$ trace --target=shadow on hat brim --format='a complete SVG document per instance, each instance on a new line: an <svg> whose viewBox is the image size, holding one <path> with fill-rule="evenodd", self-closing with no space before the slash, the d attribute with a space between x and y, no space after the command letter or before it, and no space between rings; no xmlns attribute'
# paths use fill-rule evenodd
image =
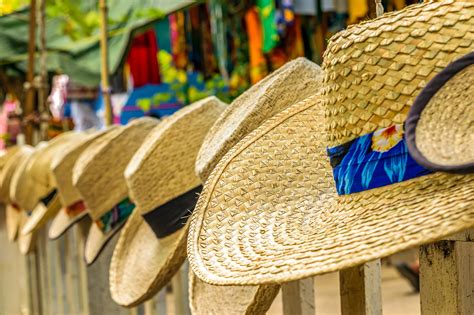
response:
<svg viewBox="0 0 474 315"><path fill-rule="evenodd" d="M474 177L439 173L420 177L404 182L349 195L337 196L332 170L326 155L324 110L320 98L316 96L291 107L270 119L231 149L214 170L206 183L191 219L188 242L188 257L192 270L205 282L220 285L251 285L286 282L348 268L419 245L429 243L474 226Z"/></svg>
<svg viewBox="0 0 474 315"><path fill-rule="evenodd" d="M275 284L254 286L219 286L207 284L201 280L190 270L189 277L189 295L191 314L234 314L257 315L261 315L265 314L271 306L280 289L280 285Z"/></svg>
<svg viewBox="0 0 474 315"><path fill-rule="evenodd" d="M50 227L48 231L48 235L49 239L54 240L60 237L70 228L76 223L83 219L87 217L87 211L84 211L77 215L73 217L69 216L63 207L54 218L51 223Z"/></svg>
<svg viewBox="0 0 474 315"><path fill-rule="evenodd" d="M185 261L186 257L186 248L187 226L164 238L158 239L136 208L132 213L120 235L113 254L110 269L110 289L113 300L121 306L133 307L151 298L167 284Z"/></svg>
<svg viewBox="0 0 474 315"><path fill-rule="evenodd" d="M26 255L32 252L36 243L36 233L34 232L33 232L25 234L19 233L18 236L17 240L19 248L21 254ZM20 211L20 228L22 228L29 218L25 211L21 210Z"/></svg>
<svg viewBox="0 0 474 315"><path fill-rule="evenodd" d="M58 213L61 208L61 206L58 195L56 194L48 205L48 207L41 202L39 202L32 212L28 219L22 228L21 234L25 235L36 231L43 226L46 222L52 218Z"/></svg>
<svg viewBox="0 0 474 315"><path fill-rule="evenodd" d="M92 222L89 229L84 248L84 261L88 266L94 263L100 255L103 250L107 244L117 232L119 232L125 223L120 224L105 234L94 222Z"/></svg>
<svg viewBox="0 0 474 315"><path fill-rule="evenodd" d="M6 206L5 212L6 220L6 227L7 237L10 242L14 242L17 239L21 217L20 210L17 209L13 206L9 204L7 205Z"/></svg>

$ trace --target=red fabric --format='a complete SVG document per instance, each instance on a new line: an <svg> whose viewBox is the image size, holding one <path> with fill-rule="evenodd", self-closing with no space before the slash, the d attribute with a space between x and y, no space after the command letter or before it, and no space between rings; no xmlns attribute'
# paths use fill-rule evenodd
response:
<svg viewBox="0 0 474 315"><path fill-rule="evenodd" d="M130 50L127 61L130 67L130 71L133 79L133 84L135 88L137 88L147 84L160 84L160 78L159 67L157 57L158 47L157 47L155 31L152 29L134 38Z"/></svg>

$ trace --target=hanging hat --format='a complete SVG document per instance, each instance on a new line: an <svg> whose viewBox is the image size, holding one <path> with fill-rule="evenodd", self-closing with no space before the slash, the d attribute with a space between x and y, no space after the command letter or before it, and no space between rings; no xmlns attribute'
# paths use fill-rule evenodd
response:
<svg viewBox="0 0 474 315"><path fill-rule="evenodd" d="M47 142L45 146L36 150L32 155L27 166L23 176L31 178L31 187L28 189L22 189L21 194L29 196L23 199L32 202L33 210L27 221L26 221L20 233L27 234L42 227L46 222L57 214L61 207L57 192L57 185L51 171L51 163L55 156L67 148L72 143L82 138L85 134L72 131L60 135ZM26 210L31 210L32 208L26 208L31 205L25 205Z"/></svg>
<svg viewBox="0 0 474 315"><path fill-rule="evenodd" d="M20 167L21 163L32 153L33 149L32 147L26 145L16 147L15 152L6 162L0 173L0 193L2 201L6 206L6 229L8 240L15 241L17 237L20 223L20 209L18 205L14 204L10 196L10 190L12 179L16 170ZM9 151L8 155L13 151Z"/></svg>
<svg viewBox="0 0 474 315"><path fill-rule="evenodd" d="M269 120L229 151L216 167L207 182L192 217L188 241L188 256L192 270L203 280L212 284L229 285L285 282L355 266L412 247L434 241L467 228L474 226L474 179L472 175L456 175L444 173L432 173L414 162L407 153L402 125L414 100L426 83L451 62L474 49L471 32L474 21L474 3L444 1L416 5L349 28L335 36L328 46L323 67L326 73L322 96L316 95L287 109Z"/></svg>
<svg viewBox="0 0 474 315"><path fill-rule="evenodd" d="M82 152L98 139L113 130L118 126L110 126L107 130L99 131L86 135L81 139L70 145L67 149L62 151L52 162L51 168L57 184L59 198L62 205L62 209L58 213L52 221L49 230L48 235L50 239L57 239L70 227L75 223L87 216L88 212L86 207L79 192L72 182L72 176L74 164L80 156Z"/></svg>
<svg viewBox="0 0 474 315"><path fill-rule="evenodd" d="M74 165L72 178L73 184L79 192L93 222L91 226L85 243L84 258L88 265L93 263L110 238L122 227L135 206L128 197L128 191L123 174L126 166L133 155L143 142L151 130L158 124L159 120L153 118L145 117L134 120L125 126L118 127L104 135L95 141L84 150Z"/></svg>
<svg viewBox="0 0 474 315"><path fill-rule="evenodd" d="M474 172L474 108L472 99L474 95L474 51L450 64L432 79L418 96L410 110L405 126L408 149L413 158L421 165L431 170L465 174Z"/></svg>
<svg viewBox="0 0 474 315"><path fill-rule="evenodd" d="M20 150L21 146L19 146L15 145L6 149L0 153L0 175L9 162L15 155ZM0 189L0 202L6 203L3 200L4 196ZM1 186L1 181L0 184Z"/></svg>
<svg viewBox="0 0 474 315"><path fill-rule="evenodd" d="M186 258L186 242L187 228L184 228L189 213L193 208L202 184L194 171L197 153L207 132L225 108L225 104L214 97L209 97L180 109L152 131L150 135L131 160L125 171L125 175L130 194L137 207L126 224L120 236L113 254L110 269L110 287L113 300L121 306L134 306L150 298L164 286L178 270Z"/></svg>
<svg viewBox="0 0 474 315"><path fill-rule="evenodd" d="M33 155L36 150L44 145L44 142L35 148L28 146L23 146L15 157L17 159L17 163L16 167L11 167L7 166L4 170L11 174L11 179L9 180L10 186L9 190L10 192L9 201L11 206L10 210L18 212L15 214L11 213L9 214L16 217L9 220L11 225L9 227L8 220L7 223L7 234L16 234L18 245L22 254L28 254L34 245L33 238L34 233L30 233L27 235L23 235L19 233L30 214L31 213L20 206L31 203L22 199L29 196L21 193L24 189L31 190L31 177L23 175L27 171L27 166ZM7 173L3 173L2 176L8 176ZM9 233L8 230L13 230ZM15 226L12 224L18 224Z"/></svg>
<svg viewBox="0 0 474 315"><path fill-rule="evenodd" d="M211 171L230 148L269 118L280 112L289 106L314 94L321 88L323 73L318 65L303 58L299 58L293 61L289 62L245 92L230 105L219 118L206 136L198 155L196 165L196 172L204 184ZM271 305L279 290L279 285L241 286L217 286L205 284L190 271L190 306L193 314L265 314ZM222 297L216 300L216 296Z"/></svg>

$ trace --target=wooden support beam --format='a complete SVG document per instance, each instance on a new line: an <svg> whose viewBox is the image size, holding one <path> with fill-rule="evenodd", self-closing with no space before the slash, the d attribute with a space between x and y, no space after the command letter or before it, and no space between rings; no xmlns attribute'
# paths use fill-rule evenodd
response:
<svg viewBox="0 0 474 315"><path fill-rule="evenodd" d="M313 277L295 281L288 282L282 285L282 291L283 313L285 315L315 315L314 281Z"/></svg>
<svg viewBox="0 0 474 315"><path fill-rule="evenodd" d="M363 265L350 268L340 271L340 278L341 313L343 315L371 315L382 314L381 276L381 265L380 260L376 260Z"/></svg>
<svg viewBox="0 0 474 315"><path fill-rule="evenodd" d="M440 241L420 247L420 292L421 314L474 314L474 275L474 242L458 241L446 240L448 241ZM453 238L460 239L459 233Z"/></svg>
<svg viewBox="0 0 474 315"><path fill-rule="evenodd" d="M191 313L189 305L189 292L188 283L189 265L187 261L186 261L175 276L173 277L172 281L172 285L174 300L175 310L175 314L186 315L190 315Z"/></svg>

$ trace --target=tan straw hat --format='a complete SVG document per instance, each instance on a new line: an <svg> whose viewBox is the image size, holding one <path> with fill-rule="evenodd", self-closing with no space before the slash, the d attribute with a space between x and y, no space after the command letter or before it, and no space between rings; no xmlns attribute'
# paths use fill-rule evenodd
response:
<svg viewBox="0 0 474 315"><path fill-rule="evenodd" d="M474 22L474 3L444 1L416 5L349 28L333 37L326 52L324 66L326 74L323 92L291 107L267 121L237 145L220 161L207 181L191 220L188 243L188 255L191 267L199 278L213 284L230 285L284 282L351 267L418 245L431 242L474 225L474 179L472 175L433 174L414 162L407 152L402 125L414 100L426 83L452 61L473 50L472 29Z"/></svg>
<svg viewBox="0 0 474 315"><path fill-rule="evenodd" d="M10 194L11 181L16 169L19 165L22 159L23 159L33 150L31 146L25 145L21 146L17 146L16 152L6 161L0 173L0 202L7 204L11 203Z"/></svg>
<svg viewBox="0 0 474 315"><path fill-rule="evenodd" d="M88 212L86 207L79 192L72 182L72 176L74 164L80 156L83 151L102 136L115 129L118 126L112 126L103 131L97 131L84 136L59 154L52 162L51 168L57 184L59 198L62 204L62 208L52 221L49 230L48 235L50 239L56 239L66 232L68 228L86 216Z"/></svg>
<svg viewBox="0 0 474 315"><path fill-rule="evenodd" d="M80 139L84 134L72 131L60 135L47 142L44 147L36 149L28 162L24 176L31 178L31 188L27 190L22 188L22 194L28 195L27 199L32 201L35 205L31 214L25 223L22 228L21 233L26 234L39 229L50 219L55 216L61 207L57 192L57 185L51 171L51 164L55 156L65 149L75 141Z"/></svg>
<svg viewBox="0 0 474 315"><path fill-rule="evenodd" d="M273 116L289 106L314 94L321 88L323 73L318 65L303 58L299 58L286 64L249 89L233 102L224 112L209 131L201 147L196 164L196 170L198 175L204 183L212 170L228 150L249 133L255 129L267 119ZM243 286L216 286L204 283L190 271L190 306L193 314L265 314L271 305L279 290L279 285ZM216 296L223 297L216 300Z"/></svg>
<svg viewBox="0 0 474 315"><path fill-rule="evenodd" d="M156 119L145 117L134 120L125 126L120 126L100 137L85 149L75 163L72 176L73 184L78 190L93 221L86 240L84 252L84 259L88 265L93 263L109 240L123 225L135 206L128 198L129 193L124 178L124 170L133 155L153 128L160 122Z"/></svg>
<svg viewBox="0 0 474 315"><path fill-rule="evenodd" d="M186 257L186 242L187 230L184 226L190 211L194 208L201 182L194 172L197 153L207 132L225 108L225 104L214 97L209 97L180 109L152 131L150 135L134 156L127 168L125 174L131 197L137 207L126 224L120 236L113 254L110 269L110 287L113 300L123 306L134 306L150 298L166 284L181 266Z"/></svg>
<svg viewBox="0 0 474 315"><path fill-rule="evenodd" d="M418 96L410 110L405 127L408 148L412 156L418 163L431 170L459 173L474 173L474 107L472 99L474 95L474 51L450 64L433 78Z"/></svg>

